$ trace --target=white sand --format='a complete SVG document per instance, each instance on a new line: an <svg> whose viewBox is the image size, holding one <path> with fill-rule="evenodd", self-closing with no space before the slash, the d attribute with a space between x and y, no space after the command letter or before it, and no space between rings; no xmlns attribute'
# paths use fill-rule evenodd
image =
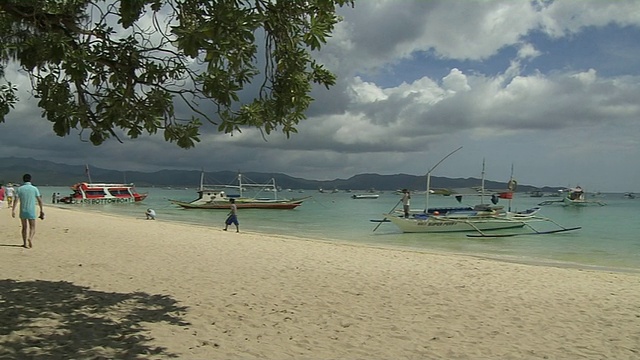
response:
<svg viewBox="0 0 640 360"><path fill-rule="evenodd" d="M640 274L523 265L461 256L381 249L250 233L223 232L222 229L145 220L143 212L135 219L49 207L45 208L47 219L39 222L33 250L21 248L20 223L6 208L0 210L0 359L38 357L44 358L215 359L258 358L281 359L640 359Z"/></svg>

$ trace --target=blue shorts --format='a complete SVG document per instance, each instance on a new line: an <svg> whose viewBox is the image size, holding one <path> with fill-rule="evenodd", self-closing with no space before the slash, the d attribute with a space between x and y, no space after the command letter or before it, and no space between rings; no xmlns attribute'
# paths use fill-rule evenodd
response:
<svg viewBox="0 0 640 360"><path fill-rule="evenodd" d="M226 219L225 224L227 225L236 224L234 225L239 225L239 223L236 215L231 215Z"/></svg>

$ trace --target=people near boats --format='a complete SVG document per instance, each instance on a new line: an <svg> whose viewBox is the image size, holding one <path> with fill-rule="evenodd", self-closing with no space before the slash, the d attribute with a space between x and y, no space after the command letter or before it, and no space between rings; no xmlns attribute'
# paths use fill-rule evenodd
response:
<svg viewBox="0 0 640 360"><path fill-rule="evenodd" d="M147 221L148 220L155 220L156 218L156 213L153 209L149 208L148 208L145 213Z"/></svg>
<svg viewBox="0 0 640 360"><path fill-rule="evenodd" d="M402 189L402 199L401 199L403 206L404 213L404 217L407 218L409 217L410 207L410 200L411 198L410 193L408 189Z"/></svg>
<svg viewBox="0 0 640 360"><path fill-rule="evenodd" d="M236 199L233 198L229 199L230 205L230 212L229 212L225 221L225 226L224 231L227 231L229 225L234 224L236 228L236 232L239 232L239 223L237 217L237 205L235 204L235 200Z"/></svg>
<svg viewBox="0 0 640 360"><path fill-rule="evenodd" d="M24 184L18 188L15 194L16 199L12 204L12 217L15 217L15 211L18 203L20 203L20 208L19 217L21 221L22 229L23 246L26 248L31 248L36 229L36 203L39 207L40 213L39 218L44 220L43 204L41 195L38 188L33 186L31 182L32 178L30 174L23 174L23 180Z"/></svg>
<svg viewBox="0 0 640 360"><path fill-rule="evenodd" d="M61 199L62 198L60 193L58 192L54 192L53 194L52 192L52 196L51 200L53 204L55 204L60 203Z"/></svg>

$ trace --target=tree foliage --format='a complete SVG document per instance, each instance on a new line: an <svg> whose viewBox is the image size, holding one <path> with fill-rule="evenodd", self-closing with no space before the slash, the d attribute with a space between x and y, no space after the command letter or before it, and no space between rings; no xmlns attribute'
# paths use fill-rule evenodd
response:
<svg viewBox="0 0 640 360"><path fill-rule="evenodd" d="M73 129L79 130L81 137L98 145L110 138L119 139L121 133L132 139L145 133L154 134L161 130L166 140L184 148L194 147L199 140L199 130L204 120L216 125L219 132L232 133L246 127L257 127L267 134L279 129L288 136L293 132L313 99L309 95L313 82L329 87L335 84L335 76L312 58L312 52L323 45L340 19L336 14L336 7L354 4L347 0L1 0L0 5L0 77L9 64L16 63L30 77L33 96L37 99L44 118L53 123L53 130L59 136L68 136ZM6 81L0 87L0 123L4 120L18 100L16 86ZM189 118L181 118L175 108L180 103L189 108ZM240 101L250 91L249 101Z"/></svg>

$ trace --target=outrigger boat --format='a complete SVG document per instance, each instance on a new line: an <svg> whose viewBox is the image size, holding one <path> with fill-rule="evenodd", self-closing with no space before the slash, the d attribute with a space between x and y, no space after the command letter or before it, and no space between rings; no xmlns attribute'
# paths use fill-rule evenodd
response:
<svg viewBox="0 0 640 360"><path fill-rule="evenodd" d="M415 214L411 217L407 218L396 216L392 214L385 214L385 217L397 226L402 232L409 233L430 233L453 232L486 231L504 229L519 228L525 226L524 222L520 220L514 221L514 218L507 216L498 209L481 206L477 206L469 210L465 209L462 210L454 208L450 211L441 212L437 209L430 209L429 213Z"/></svg>
<svg viewBox="0 0 640 360"><path fill-rule="evenodd" d="M457 232L472 232L475 234L467 234L468 237L510 237L520 235L538 235L556 233L577 230L582 227L565 227L548 218L537 216L538 208L533 208L523 212L501 212L479 208L471 211L462 211L456 210L441 215L436 212L426 215L416 215L412 218L407 218L386 214L386 218L397 226L405 233L434 233ZM534 222L542 222L554 224L555 228L550 230L539 230L533 227ZM528 228L530 232L498 233L486 233L490 231L517 228Z"/></svg>
<svg viewBox="0 0 640 360"><path fill-rule="evenodd" d="M602 206L606 205L605 203L600 201L594 200L590 200L586 199L585 193L583 189L579 186L575 187L564 190L567 194L562 199L556 200L552 200L544 201L539 204L540 206L546 205L559 204L565 206L586 206L595 205Z"/></svg>
<svg viewBox="0 0 640 360"><path fill-rule="evenodd" d="M229 209L229 199L234 198L236 206L240 209L294 209L301 205L309 197L294 199L278 199L277 194L278 190L273 177L268 184L261 184L245 183L241 174L238 175L238 185L230 185L210 187L204 185L204 173L202 173L198 193L198 198L189 202L174 200L169 201L185 209ZM273 194L272 197L245 197L244 194L247 188L252 188L257 189L257 193L266 192ZM236 194L229 194L224 190L235 189Z"/></svg>
<svg viewBox="0 0 640 360"><path fill-rule="evenodd" d="M430 191L430 176L432 171L443 161L454 153L462 148L462 146L446 156L428 171L427 175L426 210L418 214L412 214L408 217L400 216L396 213L384 214L384 220L374 220L381 223L388 221L394 223L403 233L436 233L459 232L475 232L472 236L489 237L498 236L502 237L529 234L546 234L570 231L580 229L580 227L566 228L547 218L540 217L536 215L541 208L537 207L521 212L503 211L503 207L484 204L477 205L473 207L433 208L428 208L428 202ZM525 233L521 232L505 234L486 234L487 231L522 228L528 227L532 232ZM546 222L557 226L552 230L541 231L533 228L532 222ZM509 192L513 193L517 184L512 178L508 184ZM483 166L482 193L484 193L484 164ZM513 196L507 196L510 202ZM374 230L378 229L379 223Z"/></svg>

